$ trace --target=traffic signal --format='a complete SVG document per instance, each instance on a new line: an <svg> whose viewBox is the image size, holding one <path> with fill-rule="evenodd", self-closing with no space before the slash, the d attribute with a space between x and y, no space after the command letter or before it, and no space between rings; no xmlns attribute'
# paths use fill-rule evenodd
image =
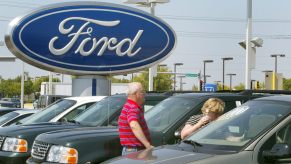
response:
<svg viewBox="0 0 291 164"><path fill-rule="evenodd" d="M260 89L260 85L259 81L256 81L256 89Z"/></svg>
<svg viewBox="0 0 291 164"><path fill-rule="evenodd" d="M204 84L203 80L200 80L200 84L199 89L201 91L205 90L203 88Z"/></svg>

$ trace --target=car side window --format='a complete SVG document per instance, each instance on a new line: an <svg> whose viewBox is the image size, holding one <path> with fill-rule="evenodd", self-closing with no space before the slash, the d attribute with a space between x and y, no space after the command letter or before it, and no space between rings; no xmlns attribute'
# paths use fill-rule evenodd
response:
<svg viewBox="0 0 291 164"><path fill-rule="evenodd" d="M225 106L224 113L225 113L237 107L237 101L225 101Z"/></svg>
<svg viewBox="0 0 291 164"><path fill-rule="evenodd" d="M259 163L266 163L266 160L265 162L262 155L263 153L263 151L270 150L271 150L274 145L278 143L283 143L291 145L291 122L289 122L289 123L279 130L268 139L262 146L259 151L259 158L258 156Z"/></svg>
<svg viewBox="0 0 291 164"><path fill-rule="evenodd" d="M93 104L95 103L93 102L89 102L91 103L84 104L78 107L67 114L62 118L65 120L71 120L84 111Z"/></svg>
<svg viewBox="0 0 291 164"><path fill-rule="evenodd" d="M20 120L29 116L33 114L34 113L28 113L30 114L25 114L18 117L5 125L6 126L8 126L14 123L19 121Z"/></svg>

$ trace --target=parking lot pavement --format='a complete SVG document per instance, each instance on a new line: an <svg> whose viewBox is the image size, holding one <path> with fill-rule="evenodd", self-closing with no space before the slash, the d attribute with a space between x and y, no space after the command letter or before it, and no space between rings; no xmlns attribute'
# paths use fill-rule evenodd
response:
<svg viewBox="0 0 291 164"><path fill-rule="evenodd" d="M24 106L24 108L30 109L34 109L33 106L33 104L31 103L25 103Z"/></svg>

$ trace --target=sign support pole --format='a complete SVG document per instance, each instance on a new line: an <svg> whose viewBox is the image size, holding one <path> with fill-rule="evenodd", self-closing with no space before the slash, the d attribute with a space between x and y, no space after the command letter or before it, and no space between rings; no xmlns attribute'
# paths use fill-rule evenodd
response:
<svg viewBox="0 0 291 164"><path fill-rule="evenodd" d="M107 76L95 75L86 75L82 76L76 76L72 78L72 96L107 96L111 95L110 90L111 85L110 80L108 80Z"/></svg>

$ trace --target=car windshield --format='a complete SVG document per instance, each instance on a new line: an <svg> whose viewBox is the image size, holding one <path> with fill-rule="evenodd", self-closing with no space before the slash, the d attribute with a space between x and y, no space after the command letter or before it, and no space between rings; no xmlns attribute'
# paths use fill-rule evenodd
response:
<svg viewBox="0 0 291 164"><path fill-rule="evenodd" d="M290 113L291 105L283 102L282 102L262 101L251 101L246 103L241 106L236 108L221 116L215 121L214 121L204 128L198 131L188 138L187 140L195 141L203 145L203 148L214 150L233 151L238 151L251 142L260 134L269 129L273 126L280 120Z"/></svg>
<svg viewBox="0 0 291 164"><path fill-rule="evenodd" d="M102 125L105 121L107 121L109 117L113 115L115 113L122 108L126 101L126 97L108 97L93 105L74 119L76 121L83 125L96 126Z"/></svg>
<svg viewBox="0 0 291 164"><path fill-rule="evenodd" d="M32 115L20 121L21 124L29 124L43 122L48 122L55 117L69 108L73 106L76 102L75 100L63 99L55 103L44 109L43 109L35 114Z"/></svg>
<svg viewBox="0 0 291 164"><path fill-rule="evenodd" d="M177 97L172 97L167 99L166 99L155 106L147 112L145 114L145 118L147 122L147 124L150 130L155 131L161 131L165 129L175 122L177 120L181 118L184 114L188 112L192 109L199 103L202 101L198 99Z"/></svg>
<svg viewBox="0 0 291 164"><path fill-rule="evenodd" d="M10 112L0 117L0 127L2 125L13 118L19 115L18 113L14 112Z"/></svg>

